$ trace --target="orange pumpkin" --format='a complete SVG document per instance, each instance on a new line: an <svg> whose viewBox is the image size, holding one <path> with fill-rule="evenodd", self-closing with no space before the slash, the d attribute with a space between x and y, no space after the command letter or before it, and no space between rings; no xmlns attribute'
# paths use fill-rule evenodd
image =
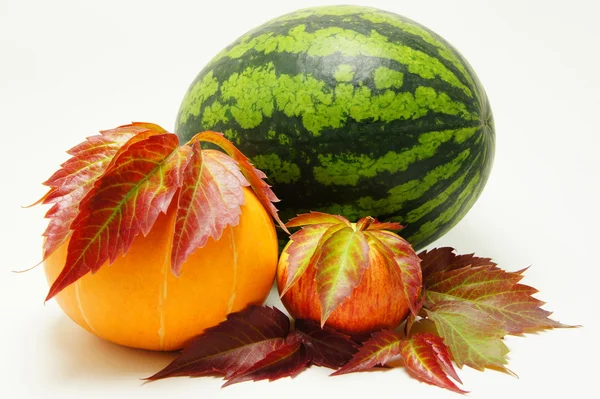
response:
<svg viewBox="0 0 600 399"><path fill-rule="evenodd" d="M90 332L115 343L132 347L155 350L174 350L182 348L189 340L206 329L223 321L228 313L238 311L251 304L260 304L266 299L273 282L277 266L278 244L274 225L271 218L250 189L244 188L245 201L238 226L226 228L221 238L216 241L211 239L187 259L178 278L170 271L170 258L175 212L173 205L166 214L161 214L147 236L138 235L128 252L110 265L105 265L96 273L87 275L65 289L56 296L57 303L71 319ZM55 280L65 264L68 243L65 243L44 262L46 274L49 284Z"/></svg>

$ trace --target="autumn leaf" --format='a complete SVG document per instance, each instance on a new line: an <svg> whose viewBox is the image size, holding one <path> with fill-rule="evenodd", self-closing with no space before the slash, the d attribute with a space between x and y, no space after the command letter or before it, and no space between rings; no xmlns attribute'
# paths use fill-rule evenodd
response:
<svg viewBox="0 0 600 399"><path fill-rule="evenodd" d="M296 335L289 335L284 344L270 352L265 357L246 369L238 372L230 376L223 387L240 382L252 380L256 381L268 379L270 382L281 378L294 376L308 365L311 358L303 344Z"/></svg>
<svg viewBox="0 0 600 399"><path fill-rule="evenodd" d="M450 349L454 360L459 367L466 365L478 370L486 368L494 368L506 370L505 365L507 364L506 355L509 351L502 339L506 334L501 322L489 317L485 312L478 309L471 303L458 301L437 302L434 306L426 308L427 317L433 321L439 334Z"/></svg>
<svg viewBox="0 0 600 399"><path fill-rule="evenodd" d="M95 181L94 185L80 202L78 213L71 225L72 234L69 242L66 263L63 269L51 287L46 300L50 299L67 286L91 271L96 272L107 260L110 264L118 256L127 252L134 238L140 233L146 236L161 211L166 212L172 198L181 183L181 168L185 167L188 157L189 147L179 147L177 136L168 133L151 135L130 145L127 149L113 159L102 176Z"/></svg>
<svg viewBox="0 0 600 399"><path fill-rule="evenodd" d="M251 372L250 368L255 366L252 376L258 377L269 366L265 362L261 363L270 353L270 359L285 357L281 352L273 354L276 350L286 346L285 339L290 330L290 323L288 317L276 308L264 306L251 306L244 310L228 315L227 320L214 327L208 329L194 340L178 357L162 370L147 379L154 380L177 376L198 376L216 374L221 374L229 378L236 376L241 379L244 371Z"/></svg>
<svg viewBox="0 0 600 399"><path fill-rule="evenodd" d="M354 355L350 361L338 370L330 375L332 376L367 370L379 365L383 365L392 358L400 354L400 347L401 337L395 332L387 330L382 330L372 334L371 338L362 343L362 345Z"/></svg>
<svg viewBox="0 0 600 399"><path fill-rule="evenodd" d="M228 154L232 159L236 161L241 172L247 180L252 188L255 194L265 209L269 211L273 218L286 233L289 233L288 229L278 216L278 211L272 202L278 202L279 200L269 186L263 179L267 177L263 172L256 168L249 162L248 158L220 133L209 131L198 133L189 142L199 141L211 143L218 146Z"/></svg>
<svg viewBox="0 0 600 399"><path fill-rule="evenodd" d="M485 317L491 318L497 321L507 333L516 335L543 329L562 327L566 326L549 318L550 312L540 308L545 303L531 296L539 291L531 287L518 283L523 277L522 272L512 273L497 268L493 263L482 266L467 266L444 272L437 272L429 277L429 284L425 296L425 306L432 309L437 303L452 301L465 302L485 313Z"/></svg>
<svg viewBox="0 0 600 399"><path fill-rule="evenodd" d="M341 223L351 227L351 223L345 218L339 215L334 215L315 211L311 211L311 212L299 215L289 220L286 224L287 227L298 227L311 225L332 224L337 224Z"/></svg>
<svg viewBox="0 0 600 399"><path fill-rule="evenodd" d="M120 127L112 130L102 131L97 135L89 137L83 142L67 151L72 157L62 164L60 169L47 180L43 184L51 188L37 203L52 204L45 216L50 220L43 236L45 237L43 259L45 259L67 240L71 233L70 225L78 214L79 204L91 189L96 181L105 171L111 160L120 148L134 135L146 130L148 128L133 124Z"/></svg>
<svg viewBox="0 0 600 399"><path fill-rule="evenodd" d="M241 173L235 161L222 152L214 150L202 150L199 141L194 141L191 146L192 155L188 164L183 173L183 184L180 191L174 232L173 249L171 255L171 267L174 274L179 276L183 263L189 255L199 248L204 246L209 238L219 240L226 227L238 225L241 212L241 207L244 203L244 197L242 187L250 185Z"/></svg>
<svg viewBox="0 0 600 399"><path fill-rule="evenodd" d="M452 364L450 354L442 339L432 334L424 333L414 334L410 339L401 340L399 344L400 352L406 367L417 379L459 393L468 393L458 388L448 377L449 376L455 379L456 381L461 382Z"/></svg>
<svg viewBox="0 0 600 399"><path fill-rule="evenodd" d="M408 242L399 236L391 232L383 230L365 231L367 238L371 244L386 260L391 270L395 271L399 276L402 283L403 291L412 314L416 316L421 306L420 297L422 282L422 278L420 264L420 260Z"/></svg>
<svg viewBox="0 0 600 399"><path fill-rule="evenodd" d="M474 254L468 254L456 255L454 248L448 247L442 247L440 248L436 248L429 251L423 251L417 255L421 260L421 266L423 277L423 283L426 288L429 284L429 278L437 272L455 270L467 266L480 266L487 265L496 266L496 263L492 262L491 258L476 257Z"/></svg>
<svg viewBox="0 0 600 399"><path fill-rule="evenodd" d="M350 337L335 330L327 326L321 327L316 323L310 320L299 319L295 321L295 331L292 333L297 335L305 347L307 352L311 359L311 364L335 369L339 368L348 362L357 351L355 342L350 339Z"/></svg>
<svg viewBox="0 0 600 399"><path fill-rule="evenodd" d="M323 326L328 318L335 309L342 304L345 299L349 297L354 289L358 286L365 271L369 266L369 245L363 232L354 230L350 227L345 227L331 235L321 246L322 255L317 260L315 266L317 270L315 278L317 285L317 293L319 297L321 308L321 325Z"/></svg>
<svg viewBox="0 0 600 399"><path fill-rule="evenodd" d="M374 220L368 227L367 230L386 230L397 231L401 230L405 227L399 223L395 222L379 222L378 220Z"/></svg>

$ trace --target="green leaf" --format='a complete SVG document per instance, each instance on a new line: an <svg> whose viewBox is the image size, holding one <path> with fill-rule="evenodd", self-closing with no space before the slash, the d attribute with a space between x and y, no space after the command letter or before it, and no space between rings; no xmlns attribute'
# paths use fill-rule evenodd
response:
<svg viewBox="0 0 600 399"><path fill-rule="evenodd" d="M506 331L502 328L502 323L490 317L484 312L467 302L455 301L444 301L426 309L426 314L435 324L437 330L452 354L454 360L459 367L466 365L478 370L489 368L505 369L506 355L509 351L501 339L506 335Z"/></svg>

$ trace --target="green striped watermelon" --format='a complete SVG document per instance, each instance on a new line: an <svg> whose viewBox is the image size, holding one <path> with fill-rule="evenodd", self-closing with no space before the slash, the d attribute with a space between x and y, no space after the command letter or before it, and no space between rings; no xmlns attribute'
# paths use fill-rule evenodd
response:
<svg viewBox="0 0 600 399"><path fill-rule="evenodd" d="M177 119L176 132L184 141L203 129L222 132L250 157L255 165L267 173L276 193L282 200L279 204L283 220L302 212L316 210L343 215L352 220L368 215L405 224L404 236L419 249L442 235L460 220L476 201L486 182L493 162L495 137L492 113L484 90L467 61L446 41L428 29L402 16L372 8L352 6L336 6L305 9L272 20L242 36L216 56L198 75L184 97Z"/></svg>

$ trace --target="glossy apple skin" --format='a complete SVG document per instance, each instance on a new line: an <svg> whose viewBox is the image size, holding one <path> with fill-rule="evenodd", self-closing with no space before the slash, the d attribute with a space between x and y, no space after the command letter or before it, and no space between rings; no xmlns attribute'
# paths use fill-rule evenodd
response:
<svg viewBox="0 0 600 399"><path fill-rule="evenodd" d="M369 253L370 267L365 271L360 284L339 308L334 311L327 320L325 325L354 336L358 336L381 329L394 329L405 319L409 310L407 301L403 293L400 278L390 270L383 257L377 252L371 249ZM309 267L301 278L281 298L283 304L292 317L299 319L309 319L320 323L321 311L315 279L316 271L315 267ZM279 260L276 278L280 295L287 277L288 255L284 250Z"/></svg>

